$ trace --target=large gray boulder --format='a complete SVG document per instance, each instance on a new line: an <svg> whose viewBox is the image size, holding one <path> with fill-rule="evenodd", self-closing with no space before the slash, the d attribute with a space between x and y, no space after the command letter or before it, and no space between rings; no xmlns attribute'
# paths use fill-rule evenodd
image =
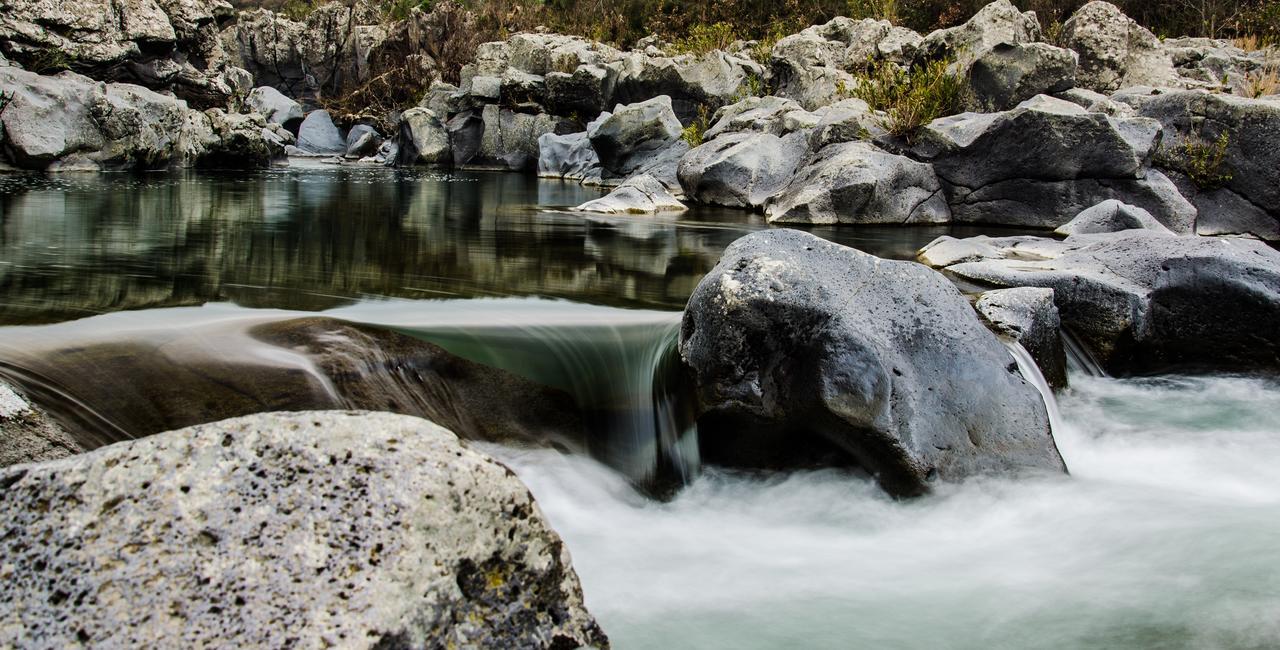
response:
<svg viewBox="0 0 1280 650"><path fill-rule="evenodd" d="M883 151L868 143L850 142L827 146L809 161L791 179L786 188L769 202L766 212L769 221L775 223L892 223L897 224L940 223L949 221L950 214L941 184L930 165Z"/></svg>
<svg viewBox="0 0 1280 650"><path fill-rule="evenodd" d="M797 124L796 117L805 112L799 104L792 100L774 96L749 97L730 105L720 108L712 118L710 127L703 134L704 140L712 140L722 134L748 131L764 133L781 136L794 131Z"/></svg>
<svg viewBox="0 0 1280 650"><path fill-rule="evenodd" d="M996 332L1022 345L1029 353L1050 386L1056 389L1067 388L1068 380L1064 348L1062 343L1060 317L1055 303L1053 290L1032 287L985 291L975 303L975 309Z"/></svg>
<svg viewBox="0 0 1280 650"><path fill-rule="evenodd" d="M1105 201L1082 212L1070 221L1055 230L1056 234L1067 236L1075 234L1091 234L1113 232L1134 229L1147 229L1170 234L1173 234L1145 210L1113 199Z"/></svg>
<svg viewBox="0 0 1280 650"><path fill-rule="evenodd" d="M573 209L577 211L610 214L650 214L683 212L688 209L668 191L659 180L647 174L640 174L629 179L605 196L582 204Z"/></svg>
<svg viewBox="0 0 1280 650"><path fill-rule="evenodd" d="M1149 230L1128 230L1117 233L1074 235L1062 241L1030 237L968 240L941 239L924 248L921 258L964 280L996 287L1040 287L1052 289L1063 323L1097 354L1104 366L1113 373L1183 371L1280 371L1280 329L1269 325L1280 320L1280 253L1256 240L1174 236Z"/></svg>
<svg viewBox="0 0 1280 650"><path fill-rule="evenodd" d="M505 466L462 445L452 433L425 420L388 414L352 412L304 412L257 415L176 431L66 459L0 470L0 515L5 561L0 592L0 644L10 645L160 646L181 638L186 644L227 646L474 647L560 648L609 643L583 604L581 588L564 544L543 518L527 489Z"/></svg>
<svg viewBox="0 0 1280 650"><path fill-rule="evenodd" d="M446 165L452 162L452 153L448 132L436 113L427 108L413 108L402 113L399 127L400 139L400 147L399 151L400 161L407 164Z"/></svg>
<svg viewBox="0 0 1280 650"><path fill-rule="evenodd" d="M264 86L253 89L248 96L247 103L254 111L264 116L268 123L280 125L296 129L305 116L302 106L273 87Z"/></svg>
<svg viewBox="0 0 1280 650"><path fill-rule="evenodd" d="M675 57L657 56L635 51L623 54L620 59L608 64L609 74L615 77L610 98L616 104L631 104L645 102L655 97L666 96L679 120L687 123L696 118L702 108L718 109L751 92L753 84L762 85L766 72L762 65L741 55L716 50L702 54L687 54Z"/></svg>
<svg viewBox="0 0 1280 650"><path fill-rule="evenodd" d="M692 372L700 404L699 432L705 461L729 464L779 466L812 461L814 456L835 452L871 473L890 494L905 496L927 492L935 479L953 481L980 474L1005 474L1026 470L1061 472L1064 468L1050 432L1045 406L1037 390L1019 375L1008 351L979 321L970 304L946 278L916 263L887 261L793 230L766 230L746 236L727 248L719 264L697 287L685 311L679 352Z"/></svg>
<svg viewBox="0 0 1280 650"><path fill-rule="evenodd" d="M809 132L810 151L818 151L831 144L863 140L870 140L885 134L882 115L873 112L865 101L850 97L820 109L816 113L819 117L818 121Z"/></svg>
<svg viewBox="0 0 1280 650"><path fill-rule="evenodd" d="M479 147L475 156L466 162L471 165L521 171L534 171L537 167L540 154L539 139L544 134L556 132L561 119L544 113L530 114L511 111L492 104L485 106L481 114L483 129Z"/></svg>
<svg viewBox="0 0 1280 650"><path fill-rule="evenodd" d="M794 133L781 137L765 132L741 132L722 135L691 150L681 159L678 172L679 182L686 195L704 203L739 207L760 208L786 186L805 159L807 152L807 142L804 133Z"/></svg>
<svg viewBox="0 0 1280 650"><path fill-rule="evenodd" d="M634 172L651 159L655 152L665 149L681 138L683 128L672 107L671 98L664 95L634 104L616 106L609 117L595 125L587 134L605 170L614 174L626 176Z"/></svg>
<svg viewBox="0 0 1280 650"><path fill-rule="evenodd" d="M997 0L986 5L966 22L954 27L935 31L925 36L918 50L918 59L936 59L950 57L965 65L1001 44L1010 44L1014 45L1038 41L1041 33L1041 27L1034 12L1021 12L1008 0Z"/></svg>
<svg viewBox="0 0 1280 650"><path fill-rule="evenodd" d="M1072 51L1042 43L1028 43L1022 44L1000 43L978 56L969 68L968 78L972 93L971 102L976 110L991 111L1009 110L1039 94L1052 94L1069 90L1075 86L1077 55Z"/></svg>
<svg viewBox="0 0 1280 650"><path fill-rule="evenodd" d="M81 453L84 449L68 432L45 412L4 381L0 379L0 468L16 464L52 460Z"/></svg>
<svg viewBox="0 0 1280 650"><path fill-rule="evenodd" d="M1158 37L1128 17L1116 6L1101 0L1095 0L1080 8L1063 26L1061 37L1062 44L1078 53L1080 66L1077 78L1081 86L1103 93L1110 93L1128 86L1177 86L1178 77L1168 53L1164 51Z"/></svg>
<svg viewBox="0 0 1280 650"><path fill-rule="evenodd" d="M593 148L586 131L562 135L552 133L544 134L538 138L539 151L538 176L582 181L588 178L601 176L602 170L598 156Z"/></svg>
<svg viewBox="0 0 1280 650"><path fill-rule="evenodd" d="M307 154L322 155L342 155L346 150L346 142L341 131L334 123L327 110L316 110L309 113L300 125L297 137L297 148Z"/></svg>
<svg viewBox="0 0 1280 650"><path fill-rule="evenodd" d="M384 139L375 127L367 124L355 124L348 132L345 138L345 157L349 159L360 159L371 156L376 153L383 143Z"/></svg>
<svg viewBox="0 0 1280 650"><path fill-rule="evenodd" d="M968 113L936 120L922 128L910 150L913 157L931 163L945 185L954 220L961 222L1006 224L1052 228L1062 225L1086 208L1112 197L1146 209L1173 231L1190 232L1196 212L1167 178L1148 167L1161 135L1161 123L1149 118L1116 118L1087 110L1073 103L1040 95L1010 111L988 114Z"/></svg>
<svg viewBox="0 0 1280 650"><path fill-rule="evenodd" d="M908 29L894 26L888 21L869 19L859 21L844 17L838 17L822 25L811 26L798 33L779 39L770 52L772 84L778 89L778 95L795 100L807 110L815 110L840 99L838 91L840 87L851 88L857 82L849 71L865 66L869 60L886 61L902 65L909 64L916 55L922 39L920 35Z"/></svg>

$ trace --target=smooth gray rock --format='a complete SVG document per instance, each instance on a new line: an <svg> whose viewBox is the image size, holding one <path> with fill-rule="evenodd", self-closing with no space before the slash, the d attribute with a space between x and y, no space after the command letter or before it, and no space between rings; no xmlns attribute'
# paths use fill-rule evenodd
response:
<svg viewBox="0 0 1280 650"><path fill-rule="evenodd" d="M785 189L769 203L765 213L771 223L804 223L819 224L842 223L941 223L949 221L950 214L941 184L930 165L880 150L868 143L852 142L827 146L794 175Z"/></svg>
<svg viewBox="0 0 1280 650"><path fill-rule="evenodd" d="M33 404L6 382L0 379L0 468L22 463L52 460L81 453L85 450L65 429L41 409Z"/></svg>
<svg viewBox="0 0 1280 650"><path fill-rule="evenodd" d="M1064 242L1034 238L984 239L978 243L989 252L944 267L948 273L967 280L997 287L1041 287L1053 289L1063 324L1079 336L1096 354L1110 373L1186 371L1280 371L1280 328L1268 326L1280 320L1280 253L1258 241L1169 235L1149 230L1128 230L1116 233L1071 236ZM950 247L955 241L945 237L925 248L920 259L934 261L934 249ZM955 258L954 254L941 254L938 259Z"/></svg>
<svg viewBox="0 0 1280 650"><path fill-rule="evenodd" d="M293 128L297 128L305 116L302 106L273 87L264 86L253 89L249 94L247 100L248 105L256 112L262 114L269 124L277 124Z"/></svg>
<svg viewBox="0 0 1280 650"><path fill-rule="evenodd" d="M997 0L986 5L967 21L955 27L935 31L925 36L918 50L918 59L936 59L951 57L965 65L1001 44L1021 44L1039 41L1041 28L1034 12L1021 12L1008 0Z"/></svg>
<svg viewBox="0 0 1280 650"><path fill-rule="evenodd" d="M975 59L969 69L968 78L972 93L971 102L976 110L997 111L1012 109L1017 105L1040 94L1053 94L1071 89L1075 84L1077 55L1072 51L1042 43L1029 43L1021 44L999 43Z"/></svg>
<svg viewBox="0 0 1280 650"><path fill-rule="evenodd" d="M540 136L538 141L539 147L538 174L543 177L582 180L592 176L600 176L602 172L599 159L585 131L563 135L550 133Z"/></svg>
<svg viewBox="0 0 1280 650"><path fill-rule="evenodd" d="M480 153L485 133L485 121L478 115L471 111L467 111L450 117L445 125L452 153L453 162L454 166L463 166L475 160Z"/></svg>
<svg viewBox="0 0 1280 650"><path fill-rule="evenodd" d="M762 132L726 133L691 150L681 159L678 172L679 182L686 195L704 203L739 207L760 208L785 187L804 160L807 152L807 142L804 133L794 133L784 137Z"/></svg>
<svg viewBox="0 0 1280 650"><path fill-rule="evenodd" d="M1215 190L1203 191L1193 188L1184 192L1192 195L1191 201L1197 208L1196 233L1204 236L1223 235L1238 235L1249 236L1273 242L1280 241L1280 222L1273 216L1229 189L1220 188Z"/></svg>
<svg viewBox="0 0 1280 650"><path fill-rule="evenodd" d="M1101 0L1095 0L1083 6L1064 23L1061 38L1062 44L1078 53L1080 66L1077 77L1081 86L1103 93L1110 93L1124 87L1144 85L1157 86L1169 86L1178 84L1178 76L1168 55L1155 35L1123 14L1119 8Z"/></svg>
<svg viewBox="0 0 1280 650"><path fill-rule="evenodd" d="M816 152L831 144L863 140L870 140L885 134L881 116L871 111L865 101L851 98L843 100L819 110L819 119L809 134L810 150Z"/></svg>
<svg viewBox="0 0 1280 650"><path fill-rule="evenodd" d="M1083 211L1069 222L1055 230L1056 234L1067 236L1075 234L1092 234L1114 232L1133 229L1146 229L1171 234L1173 233L1161 224L1147 210L1111 199Z"/></svg>
<svg viewBox="0 0 1280 650"><path fill-rule="evenodd" d="M765 97L750 97L719 109L712 118L710 127L703 133L704 140L711 140L722 134L747 131L765 133L781 136L790 132L788 125L792 123L787 120L787 114L805 110L793 100L772 96Z"/></svg>
<svg viewBox="0 0 1280 650"><path fill-rule="evenodd" d="M838 87L852 87L855 81L849 70L865 66L868 60L885 61L908 66L916 55L923 37L909 29L893 26L889 21L869 19L858 21L845 17L836 17L827 23L809 27L796 34L784 37L775 44L770 54L771 84L777 88L777 95L795 100L807 110L815 110L839 99Z"/></svg>
<svg viewBox="0 0 1280 650"><path fill-rule="evenodd" d="M531 171L537 168L539 156L539 139L542 135L555 132L561 119L545 114L534 115L502 109L496 105L485 105L482 113L483 129L478 151L468 164L512 170Z"/></svg>
<svg viewBox="0 0 1280 650"><path fill-rule="evenodd" d="M669 98L673 110L680 120L686 123L697 118L700 106L715 109L733 102L750 92L753 83L762 84L767 72L761 64L738 54L716 50L701 54L687 54L674 57L658 56L634 51L625 53L606 67L615 78L610 99L616 104L630 104L647 102L652 98L664 96Z"/></svg>
<svg viewBox="0 0 1280 650"><path fill-rule="evenodd" d="M346 137L345 157L351 159L358 159L373 155L380 147L383 142L382 136L371 126L363 124L357 124L351 128Z"/></svg>
<svg viewBox="0 0 1280 650"><path fill-rule="evenodd" d="M617 105L611 115L588 132L588 136L604 168L611 173L625 176L634 172L656 151L666 148L680 139L683 129L672 108L671 97L659 96L646 101L625 106Z"/></svg>
<svg viewBox="0 0 1280 650"><path fill-rule="evenodd" d="M641 174L626 181L604 197L587 202L576 207L575 211L611 214L650 214L683 212L688 209L668 192L661 182L648 174Z"/></svg>
<svg viewBox="0 0 1280 650"><path fill-rule="evenodd" d="M256 646L341 644L353 647L562 647L608 643L586 608L565 546L543 518L531 495L508 468L462 445L450 431L418 418L369 412L304 412L255 415L171 432L61 460L0 470L0 516L4 553L0 642L6 645L161 646L180 638L190 645Z"/></svg>
<svg viewBox="0 0 1280 650"><path fill-rule="evenodd" d="M308 113L299 128L296 147L300 150L309 154L322 155L340 155L346 152L346 142L341 132L332 120L328 112L324 110L316 110Z"/></svg>
<svg viewBox="0 0 1280 650"><path fill-rule="evenodd" d="M918 264L883 260L794 230L769 230L750 234L727 248L718 266L697 286L684 315L679 351L693 373L700 405L699 431L705 461L739 465L787 466L826 453L841 454L872 474L889 493L903 497L927 492L933 479L953 481L980 474L1006 474L1026 470L1062 472L1064 467L1050 433L1045 406L1038 392L1018 374L1013 359L950 281Z"/></svg>
<svg viewBox="0 0 1280 650"><path fill-rule="evenodd" d="M984 292L975 303L975 309L995 331L1023 345L1036 363L1050 386L1056 389L1065 389L1068 383L1065 355L1060 332L1061 324L1052 289L1025 287Z"/></svg>
<svg viewBox="0 0 1280 650"><path fill-rule="evenodd" d="M406 111L401 115L399 130L400 136L400 148L398 154L402 163L407 164L446 165L452 162L453 156L448 132L436 113L430 109L422 108L414 108Z"/></svg>

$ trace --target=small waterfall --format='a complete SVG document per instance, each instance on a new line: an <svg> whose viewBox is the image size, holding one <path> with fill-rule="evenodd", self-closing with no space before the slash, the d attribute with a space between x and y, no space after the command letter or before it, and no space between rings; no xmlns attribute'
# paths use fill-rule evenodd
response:
<svg viewBox="0 0 1280 650"><path fill-rule="evenodd" d="M1066 358L1068 373L1072 374L1079 373L1092 377L1105 377L1109 376L1096 357L1080 339L1066 328L1061 328L1060 334Z"/></svg>
<svg viewBox="0 0 1280 650"><path fill-rule="evenodd" d="M1056 398L1038 366L1024 346L1015 340L1002 340L1014 359L1022 376L1036 388L1042 396L1050 422L1051 434L1057 435L1064 431L1063 422Z"/></svg>

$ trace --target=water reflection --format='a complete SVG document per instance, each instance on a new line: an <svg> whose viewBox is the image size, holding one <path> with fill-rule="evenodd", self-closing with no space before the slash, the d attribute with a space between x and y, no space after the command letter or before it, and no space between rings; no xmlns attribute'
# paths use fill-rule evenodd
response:
<svg viewBox="0 0 1280 650"><path fill-rule="evenodd" d="M372 296L412 298L503 296L546 296L614 306L679 309L728 244L750 230L766 227L761 216L735 210L698 208L681 217L587 217L562 211L599 195L595 189L516 174L432 172L311 166L242 174L209 174L0 176L0 324L50 322L110 311L231 301L245 306L320 310ZM888 257L904 258L948 228L815 228L814 233Z"/></svg>

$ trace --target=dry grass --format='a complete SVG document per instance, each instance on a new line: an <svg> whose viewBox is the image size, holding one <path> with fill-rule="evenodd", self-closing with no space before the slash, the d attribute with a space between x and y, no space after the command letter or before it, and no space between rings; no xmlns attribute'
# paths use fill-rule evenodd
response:
<svg viewBox="0 0 1280 650"><path fill-rule="evenodd" d="M1249 73L1244 80L1236 89L1236 94L1251 98L1257 98L1272 95L1280 94L1280 67L1274 66L1267 66L1260 70Z"/></svg>

